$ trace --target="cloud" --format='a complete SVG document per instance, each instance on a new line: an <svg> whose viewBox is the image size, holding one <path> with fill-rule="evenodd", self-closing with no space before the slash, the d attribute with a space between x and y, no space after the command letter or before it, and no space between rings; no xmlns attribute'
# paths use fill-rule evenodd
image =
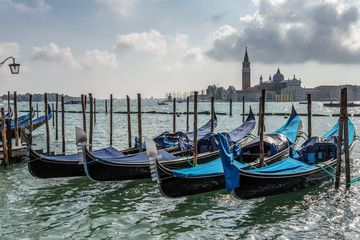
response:
<svg viewBox="0 0 360 240"><path fill-rule="evenodd" d="M29 1L24 1L4 0L0 0L0 9L6 9L4 10L13 9L20 12L34 13L39 12L45 12L50 10L51 8L51 6L47 4L46 4L45 0L39 0L35 1L34 6L29 6L31 5L27 2Z"/></svg>
<svg viewBox="0 0 360 240"><path fill-rule="evenodd" d="M19 45L15 42L2 42L4 43L0 43L0 55L2 58L6 58L10 56L14 56L12 57L17 58L20 52L20 50ZM2 61L1 59L0 61Z"/></svg>
<svg viewBox="0 0 360 240"><path fill-rule="evenodd" d="M204 61L204 57L200 48L192 48L187 51L183 59L184 62L187 63L202 63Z"/></svg>
<svg viewBox="0 0 360 240"><path fill-rule="evenodd" d="M118 35L116 49L121 50L132 50L136 52L140 52L155 53L161 55L166 53L167 47L167 43L164 35L157 31L152 29L150 32L134 33L122 35Z"/></svg>
<svg viewBox="0 0 360 240"><path fill-rule="evenodd" d="M360 34L357 26L359 22L359 6L354 3L350 2L346 4L336 1L291 0L258 0L254 2L258 9L254 14L239 18L245 29L240 33L235 29L230 26L226 25L220 28L215 33L211 34L212 46L206 53L206 55L218 61L242 61L245 46L248 46L250 56L260 62L271 63L299 63L311 61L330 63L360 63Z"/></svg>
<svg viewBox="0 0 360 240"><path fill-rule="evenodd" d="M32 59L38 61L58 63L64 64L71 68L78 69L85 68L89 69L110 68L114 68L118 67L119 63L114 53L110 53L106 51L94 50L86 50L85 55L76 59L73 55L69 47L59 48L56 44L52 42L42 47L33 47Z"/></svg>
<svg viewBox="0 0 360 240"><path fill-rule="evenodd" d="M94 50L87 50L84 57L79 58L79 60L80 64L86 68L115 68L119 66L119 63L114 53L109 53L106 51L101 51L96 49Z"/></svg>
<svg viewBox="0 0 360 240"><path fill-rule="evenodd" d="M116 12L119 16L127 18L133 15L137 8L141 3L141 0L96 0L97 2L104 3L110 9Z"/></svg>

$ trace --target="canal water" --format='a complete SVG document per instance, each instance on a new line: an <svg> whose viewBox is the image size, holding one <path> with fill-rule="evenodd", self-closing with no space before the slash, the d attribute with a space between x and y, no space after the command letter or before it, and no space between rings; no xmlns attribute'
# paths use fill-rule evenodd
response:
<svg viewBox="0 0 360 240"><path fill-rule="evenodd" d="M176 199L169 199L162 196L155 183L150 180L142 180L107 182L92 182L86 177L47 179L38 179L31 176L26 163L13 164L5 169L0 167L0 239L186 239L223 239L227 238L236 239L360 239L360 209L360 183L354 183L348 191L343 183L338 191L333 188L334 182L330 180L313 187L290 193L248 200L240 200L222 190ZM164 131L172 131L172 114L143 114L142 120L143 136L154 137ZM105 115L104 102L97 101L97 111L93 142L94 150L109 146L109 129L110 115ZM215 103L216 112L228 115L218 115L217 132L229 131L241 124L242 103L233 103L233 117L229 116L229 103ZM312 117L313 135L322 135L336 123L337 118L331 115L339 112L338 108L324 108L321 102L313 102L313 113L328 115ZM127 147L127 115L116 113L113 119L114 125L113 146L119 150ZM66 152L76 152L74 126L82 127L82 113L66 113ZM172 105L158 105L156 100L142 100L142 111L172 112ZM279 115L267 115L265 118L266 132L270 133L280 127L287 119ZM360 146L356 145L351 154L352 170L352 178L360 177ZM291 103L266 103L266 113L291 113ZM33 141L39 149L45 147L45 125L33 132ZM55 129L50 120L51 144L51 151L61 152L61 130L59 127L59 140L55 140ZM176 119L176 129L186 131L186 114L181 114ZM114 104L114 112L126 111L126 102L118 99ZM137 132L137 114L132 114L132 127L133 139ZM210 120L210 115L198 115L199 126ZM81 111L81 105L65 105L66 111ZM198 111L210 111L210 103L199 103ZM306 113L307 105L294 104L298 113ZM186 103L177 103L177 111L186 113ZM360 117L351 117L358 133L360 125ZM246 113L251 105L256 114L259 103L246 103ZM24 111L28 109L27 103L19 103L19 110ZM360 114L360 108L350 108L350 114ZM307 116L301 116L305 131L307 128ZM136 111L137 102L132 100L132 111ZM41 102L39 109L44 110L44 106ZM190 121L191 129L193 124L191 116ZM4 101L1 107L7 107ZM21 111L19 115L27 113ZM344 177L340 180L344 183Z"/></svg>

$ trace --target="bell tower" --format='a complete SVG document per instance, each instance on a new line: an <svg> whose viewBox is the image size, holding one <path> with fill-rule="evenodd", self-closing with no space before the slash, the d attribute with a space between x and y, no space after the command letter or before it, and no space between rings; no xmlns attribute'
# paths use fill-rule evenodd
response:
<svg viewBox="0 0 360 240"><path fill-rule="evenodd" d="M249 60L247 51L247 47L246 47L244 59L242 63L243 66L242 71L242 90L246 90L251 87L250 86L251 81L250 76L251 71L250 66L250 62Z"/></svg>

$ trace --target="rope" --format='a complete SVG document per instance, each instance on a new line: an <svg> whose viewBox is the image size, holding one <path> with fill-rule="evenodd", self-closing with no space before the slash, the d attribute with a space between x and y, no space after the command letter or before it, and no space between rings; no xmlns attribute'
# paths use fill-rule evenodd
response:
<svg viewBox="0 0 360 240"><path fill-rule="evenodd" d="M323 167L317 164L313 164L313 165L318 167L325 171L327 173L331 176L335 178L340 178L336 176L328 171Z"/></svg>
<svg viewBox="0 0 360 240"><path fill-rule="evenodd" d="M187 156L186 157L189 164L190 165L193 167L196 165L194 165L190 162L189 155Z"/></svg>
<svg viewBox="0 0 360 240"><path fill-rule="evenodd" d="M325 165L332 169L334 172L337 170L330 165L324 162L320 162L320 163Z"/></svg>
<svg viewBox="0 0 360 240"><path fill-rule="evenodd" d="M360 181L360 177L359 177L355 179L354 179L348 183L345 184L350 185L359 181Z"/></svg>
<svg viewBox="0 0 360 240"><path fill-rule="evenodd" d="M297 136L303 138L304 140L308 140L308 139L301 135L299 136Z"/></svg>
<svg viewBox="0 0 360 240"><path fill-rule="evenodd" d="M250 137L252 137L254 139L257 137L255 135L250 133L250 135L249 133Z"/></svg>
<svg viewBox="0 0 360 240"><path fill-rule="evenodd" d="M249 163L244 163L247 165L255 169L256 169L258 168Z"/></svg>
<svg viewBox="0 0 360 240"><path fill-rule="evenodd" d="M297 131L305 135L307 139L309 138L307 134L306 133L302 131Z"/></svg>

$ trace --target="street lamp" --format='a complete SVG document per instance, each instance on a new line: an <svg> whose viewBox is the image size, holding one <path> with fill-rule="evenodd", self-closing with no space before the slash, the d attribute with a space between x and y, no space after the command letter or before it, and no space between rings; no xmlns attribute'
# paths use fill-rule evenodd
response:
<svg viewBox="0 0 360 240"><path fill-rule="evenodd" d="M7 58L2 62L0 64L0 68L8 59L12 59L13 61L13 63L11 64L9 64L10 69L12 74L18 74L20 69L20 64L16 63L15 62L15 58L11 56Z"/></svg>

